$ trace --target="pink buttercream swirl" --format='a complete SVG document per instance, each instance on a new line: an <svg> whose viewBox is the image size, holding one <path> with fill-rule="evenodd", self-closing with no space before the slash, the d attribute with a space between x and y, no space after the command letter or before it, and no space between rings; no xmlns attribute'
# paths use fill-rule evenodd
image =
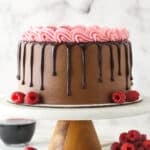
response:
<svg viewBox="0 0 150 150"><path fill-rule="evenodd" d="M87 27L83 26L70 26L64 25L66 26L55 27L57 26L38 27L32 27L22 34L22 40L24 41L28 41L47 42L59 42L57 43L66 42L78 42L76 43L83 42L99 42L118 41L123 41L128 39L129 37L129 32L124 28L113 28L94 26Z"/></svg>
<svg viewBox="0 0 150 150"><path fill-rule="evenodd" d="M64 42L72 42L72 39L70 34L71 30L71 28L66 26L61 26L61 27L57 29L54 35L54 41L59 43Z"/></svg>
<svg viewBox="0 0 150 150"><path fill-rule="evenodd" d="M56 29L56 27L44 27L38 30L38 40L39 42L44 41L49 42L53 42L54 36Z"/></svg>
<svg viewBox="0 0 150 150"><path fill-rule="evenodd" d="M87 28L83 26L76 26L72 28L71 33L72 41L75 42L79 43L80 42L90 42L93 40L89 37L89 33Z"/></svg>

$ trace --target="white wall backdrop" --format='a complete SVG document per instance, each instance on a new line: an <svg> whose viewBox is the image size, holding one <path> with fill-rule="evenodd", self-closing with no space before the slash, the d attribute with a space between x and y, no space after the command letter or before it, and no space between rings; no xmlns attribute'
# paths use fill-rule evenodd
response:
<svg viewBox="0 0 150 150"><path fill-rule="evenodd" d="M91 25L96 24L104 26L123 26L128 28L130 32L130 40L132 41L134 53L134 88L140 90L142 94L146 95L150 95L150 29L150 0L112 0L114 1L106 0L42 0L0 0L0 93L5 94L10 93L10 91L15 89L16 85L16 53L17 43L20 37L22 31L29 26L34 25L53 25L72 24L70 25L80 24ZM137 128L148 129L149 119L148 115L140 118L141 121L139 123L139 117L135 118L119 120L114 120L101 122L97 121L100 131L103 129L109 131L108 133L115 137L114 129L116 129L116 124L118 125L118 129L116 133L126 128L135 127L135 122ZM103 128L100 128L102 124Z"/></svg>

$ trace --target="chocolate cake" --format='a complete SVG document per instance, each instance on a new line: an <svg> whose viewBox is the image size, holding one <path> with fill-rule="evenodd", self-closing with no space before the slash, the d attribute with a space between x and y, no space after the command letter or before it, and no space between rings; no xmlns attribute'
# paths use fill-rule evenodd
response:
<svg viewBox="0 0 150 150"><path fill-rule="evenodd" d="M111 93L117 90L121 90L125 91L130 89L132 84L132 53L131 42L128 40L129 34L127 30L123 28L110 28L95 26L86 27L84 26L60 26L58 27L52 26L46 27L33 27L24 32L18 47L18 73L17 78L19 82L19 90L25 93L32 91L40 93L43 103L48 104L61 104L65 105L72 104L70 105L83 104L96 104L111 103Z"/></svg>

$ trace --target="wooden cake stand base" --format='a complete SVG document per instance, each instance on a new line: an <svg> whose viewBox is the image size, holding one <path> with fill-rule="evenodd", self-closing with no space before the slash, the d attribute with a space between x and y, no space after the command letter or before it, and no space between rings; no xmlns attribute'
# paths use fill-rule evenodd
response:
<svg viewBox="0 0 150 150"><path fill-rule="evenodd" d="M58 121L51 139L50 142L48 150L101 150L101 146L92 121Z"/></svg>

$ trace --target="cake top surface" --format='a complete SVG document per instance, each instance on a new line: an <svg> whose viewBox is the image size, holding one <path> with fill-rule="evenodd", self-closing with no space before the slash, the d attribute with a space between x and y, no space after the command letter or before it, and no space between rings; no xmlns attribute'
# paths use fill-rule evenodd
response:
<svg viewBox="0 0 150 150"><path fill-rule="evenodd" d="M55 26L37 27L31 27L23 33L21 39L22 41L37 42L54 42L58 43L65 42L77 42L75 43L84 42L102 42L117 41L121 41L128 40L129 36L129 33L127 29L125 28L113 28L96 26L82 26L84 25L72 26L65 25L63 26L58 26L60 27Z"/></svg>

